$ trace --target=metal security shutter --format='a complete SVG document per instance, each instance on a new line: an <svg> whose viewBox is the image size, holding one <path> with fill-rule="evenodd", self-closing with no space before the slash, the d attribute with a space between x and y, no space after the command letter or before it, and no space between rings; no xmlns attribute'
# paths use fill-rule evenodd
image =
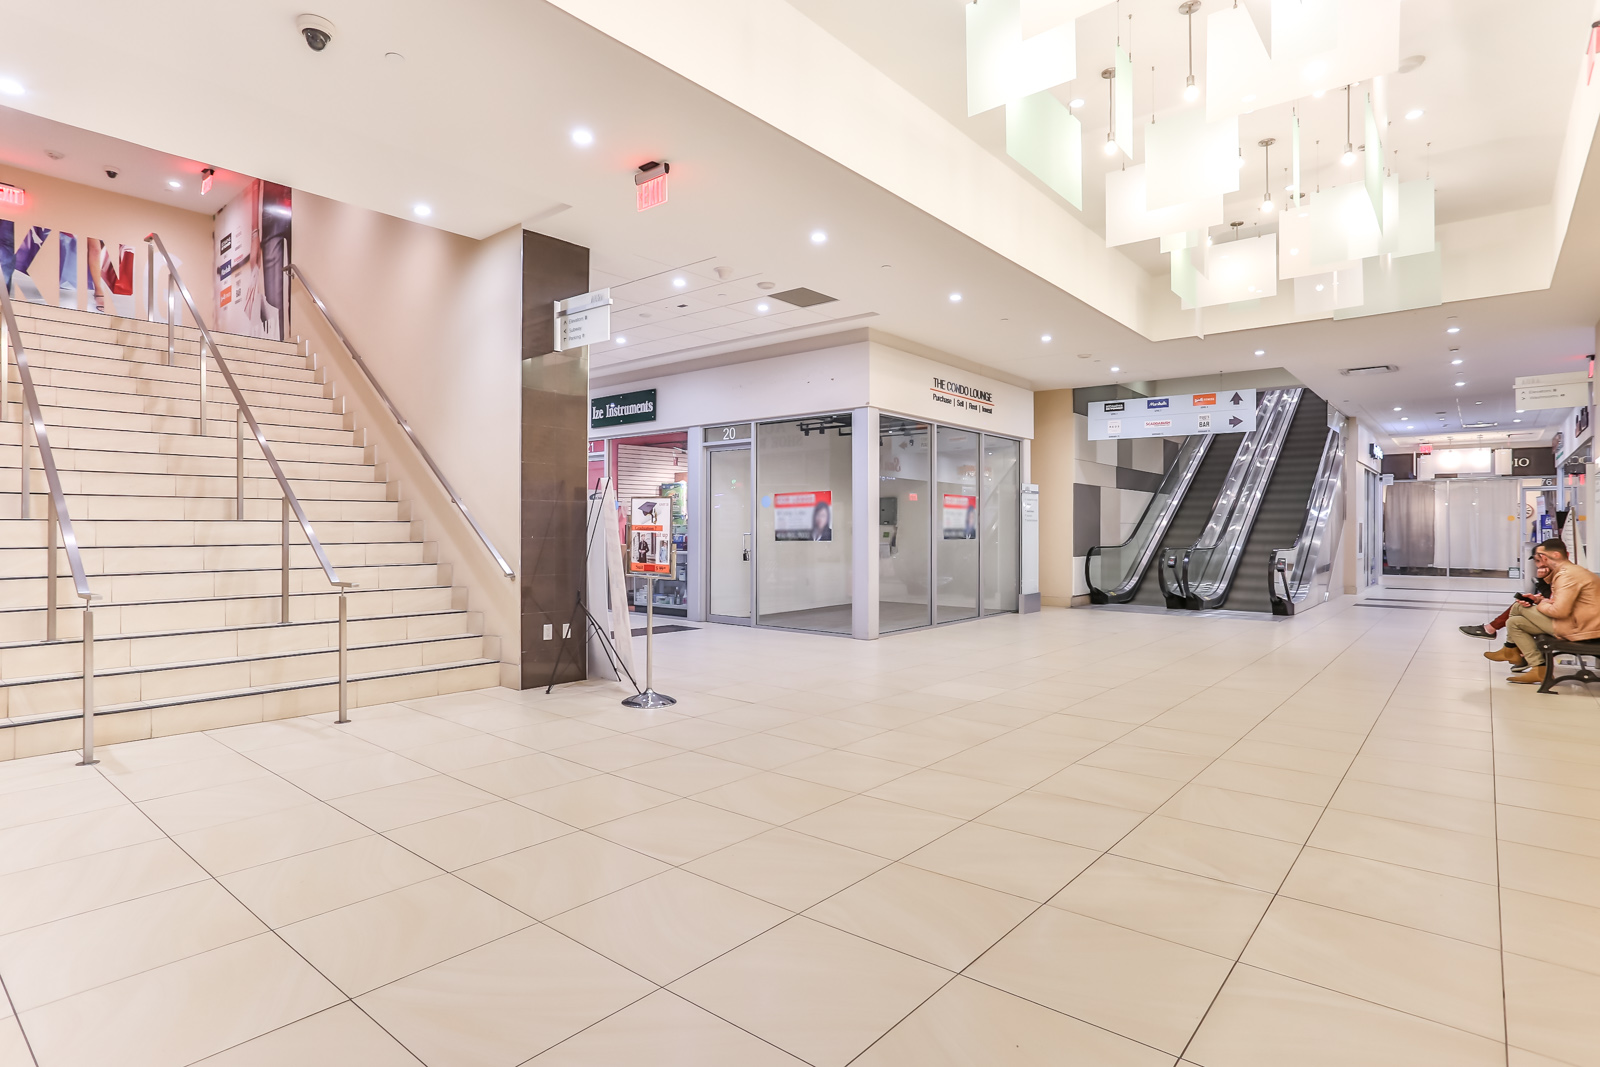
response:
<svg viewBox="0 0 1600 1067"><path fill-rule="evenodd" d="M659 495L660 484L677 480L679 473L687 470L687 450L670 446L658 446L618 444L617 449L617 464L616 479L618 500L625 501L630 497Z"/></svg>

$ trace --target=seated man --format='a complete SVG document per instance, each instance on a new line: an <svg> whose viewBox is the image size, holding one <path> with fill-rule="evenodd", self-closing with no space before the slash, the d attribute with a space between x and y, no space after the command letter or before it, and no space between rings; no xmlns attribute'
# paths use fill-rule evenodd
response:
<svg viewBox="0 0 1600 1067"><path fill-rule="evenodd" d="M1537 634L1550 634L1564 640L1581 641L1600 639L1600 578L1570 561L1565 545L1561 540L1552 539L1541 543L1535 552L1549 570L1550 597L1534 594L1519 601L1508 618L1507 629L1514 646L1485 654L1486 658L1519 666L1525 663L1529 669L1508 679L1513 683L1536 684L1544 682L1547 666L1536 642Z"/></svg>
<svg viewBox="0 0 1600 1067"><path fill-rule="evenodd" d="M1514 600L1512 605L1494 619L1486 624L1461 625L1459 630L1468 636L1492 639L1498 631L1505 627L1512 610L1518 602ZM1547 597L1552 594L1548 581L1549 573L1548 565L1540 560L1539 554L1536 550L1529 558L1534 564L1535 572L1534 593ZM1508 638L1505 647L1512 647Z"/></svg>

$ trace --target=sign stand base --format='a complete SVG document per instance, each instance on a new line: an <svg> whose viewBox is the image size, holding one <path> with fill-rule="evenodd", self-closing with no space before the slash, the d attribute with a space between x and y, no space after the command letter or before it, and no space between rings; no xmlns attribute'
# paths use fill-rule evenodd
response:
<svg viewBox="0 0 1600 1067"><path fill-rule="evenodd" d="M646 647L646 685L644 691L624 699L621 704L630 708L649 709L663 708L676 704L676 699L656 692L653 688L653 620L654 588L656 579L652 576L647 578Z"/></svg>

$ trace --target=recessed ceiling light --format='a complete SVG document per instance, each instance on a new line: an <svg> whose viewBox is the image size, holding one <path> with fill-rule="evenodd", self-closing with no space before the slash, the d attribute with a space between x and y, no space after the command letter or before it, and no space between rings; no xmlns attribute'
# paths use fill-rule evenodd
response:
<svg viewBox="0 0 1600 1067"><path fill-rule="evenodd" d="M1265 356L1265 349L1258 349L1254 351L1254 356Z"/></svg>
<svg viewBox="0 0 1600 1067"><path fill-rule="evenodd" d="M769 309L770 305L766 303L761 303L755 306L758 313L766 313Z"/></svg>
<svg viewBox="0 0 1600 1067"><path fill-rule="evenodd" d="M1522 420L1519 418L1515 419L1512 419L1513 423L1520 423Z"/></svg>
<svg viewBox="0 0 1600 1067"><path fill-rule="evenodd" d="M1467 384L1463 381L1458 381L1454 383L1456 387L1463 387Z"/></svg>
<svg viewBox="0 0 1600 1067"><path fill-rule="evenodd" d="M1451 365L1460 365L1463 363L1463 359L1458 358L1451 360Z"/></svg>
<svg viewBox="0 0 1600 1067"><path fill-rule="evenodd" d="M1048 334L1041 335L1041 341L1044 343L1050 343L1052 339L1052 335Z"/></svg>
<svg viewBox="0 0 1600 1067"><path fill-rule="evenodd" d="M1520 414L1524 413L1524 409L1516 409L1516 414Z"/></svg>
<svg viewBox="0 0 1600 1067"><path fill-rule="evenodd" d="M1402 406L1397 406L1392 409L1397 412L1403 410Z"/></svg>
<svg viewBox="0 0 1600 1067"><path fill-rule="evenodd" d="M1414 121L1421 118L1424 114L1424 110L1420 108L1415 108L1406 112L1405 117L1408 120Z"/></svg>
<svg viewBox="0 0 1600 1067"><path fill-rule="evenodd" d="M414 214L419 217L429 217L432 213L432 208L428 205L424 203L419 203L414 205L413 210Z"/></svg>
<svg viewBox="0 0 1600 1067"><path fill-rule="evenodd" d="M11 78L0 78L0 93L9 96L22 96L25 92L24 88L21 83Z"/></svg>
<svg viewBox="0 0 1600 1067"><path fill-rule="evenodd" d="M962 294L958 292L954 292L949 295L949 301L953 303L959 303L962 299Z"/></svg>
<svg viewBox="0 0 1600 1067"><path fill-rule="evenodd" d="M570 135L572 143L580 147L588 147L594 143L594 135L591 130L583 127L573 128Z"/></svg>
<svg viewBox="0 0 1600 1067"><path fill-rule="evenodd" d="M820 245L826 243L828 236L826 232L820 229L813 231L810 235L810 239L813 244Z"/></svg>
<svg viewBox="0 0 1600 1067"><path fill-rule="evenodd" d="M1400 421L1409 421L1409 417L1404 417L1404 415Z"/></svg>
<svg viewBox="0 0 1600 1067"><path fill-rule="evenodd" d="M686 279L680 277L678 278L674 278L672 283L675 288L684 288L687 284Z"/></svg>
<svg viewBox="0 0 1600 1067"><path fill-rule="evenodd" d="M1323 283L1318 283L1315 287L1315 291L1319 292L1324 291L1325 287Z"/></svg>
<svg viewBox="0 0 1600 1067"><path fill-rule="evenodd" d="M180 181L173 179L168 182L169 187L173 189L179 189L183 186Z"/></svg>
<svg viewBox="0 0 1600 1067"><path fill-rule="evenodd" d="M1459 322L1455 316L1447 318L1446 333L1454 335L1460 332Z"/></svg>
<svg viewBox="0 0 1600 1067"><path fill-rule="evenodd" d="M626 337L622 335L619 335L614 338L614 343L620 345L626 343Z"/></svg>
<svg viewBox="0 0 1600 1067"><path fill-rule="evenodd" d="M1074 109L1083 107L1085 103L1084 99L1080 98L1075 98L1069 102L1068 107Z"/></svg>
<svg viewBox="0 0 1600 1067"><path fill-rule="evenodd" d="M1120 372L1120 366L1112 366L1109 370L1114 373Z"/></svg>

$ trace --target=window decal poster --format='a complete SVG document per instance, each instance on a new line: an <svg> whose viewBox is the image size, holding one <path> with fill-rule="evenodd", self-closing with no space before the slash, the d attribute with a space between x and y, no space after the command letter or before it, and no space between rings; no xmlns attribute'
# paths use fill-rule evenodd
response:
<svg viewBox="0 0 1600 1067"><path fill-rule="evenodd" d="M670 530L672 499L668 497L637 497L630 500L629 527L627 543L627 569L629 573L648 576L671 576L673 572L673 548Z"/></svg>
<svg viewBox="0 0 1600 1067"><path fill-rule="evenodd" d="M977 539L976 520L977 497L971 495L943 494L942 535L944 540Z"/></svg>
<svg viewBox="0 0 1600 1067"><path fill-rule="evenodd" d="M831 490L773 494L774 520L774 539L778 541L832 541L831 521L832 515Z"/></svg>
<svg viewBox="0 0 1600 1067"><path fill-rule="evenodd" d="M216 318L218 331L280 340L284 337L283 306L283 270L289 261L292 212L290 188L256 179L218 212L214 219Z"/></svg>

